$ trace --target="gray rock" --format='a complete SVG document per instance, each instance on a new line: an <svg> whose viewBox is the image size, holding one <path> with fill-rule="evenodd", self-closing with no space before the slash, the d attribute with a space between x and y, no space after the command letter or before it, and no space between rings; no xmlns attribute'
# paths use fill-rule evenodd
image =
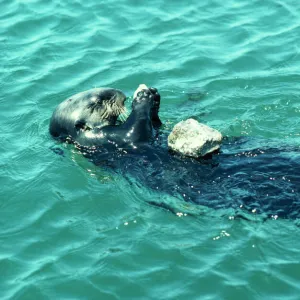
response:
<svg viewBox="0 0 300 300"><path fill-rule="evenodd" d="M186 156L194 157L198 158L219 149L222 141L222 136L220 132L206 125L202 124L197 121L193 119L187 119L189 120L182 121L175 125L172 131L168 137L168 147L174 151Z"/></svg>

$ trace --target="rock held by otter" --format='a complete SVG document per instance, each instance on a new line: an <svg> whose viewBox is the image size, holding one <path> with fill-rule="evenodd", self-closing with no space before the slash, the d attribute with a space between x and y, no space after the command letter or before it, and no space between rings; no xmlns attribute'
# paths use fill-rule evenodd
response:
<svg viewBox="0 0 300 300"><path fill-rule="evenodd" d="M219 149L222 141L222 137L221 133L214 129L193 119L187 119L189 120L182 121L175 125L172 131L168 137L168 147L174 151L183 155L197 158L202 157Z"/></svg>

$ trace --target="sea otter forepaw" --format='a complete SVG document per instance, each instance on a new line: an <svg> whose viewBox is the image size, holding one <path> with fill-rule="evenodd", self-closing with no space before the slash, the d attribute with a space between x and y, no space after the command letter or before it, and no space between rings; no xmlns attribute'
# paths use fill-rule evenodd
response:
<svg viewBox="0 0 300 300"><path fill-rule="evenodd" d="M155 95L156 94L158 94L158 90L154 87L150 87L149 89L151 92L151 93Z"/></svg>
<svg viewBox="0 0 300 300"><path fill-rule="evenodd" d="M154 97L154 108L155 108L159 109L160 103L160 94L159 94L157 89L153 87L150 87L149 89L153 95Z"/></svg>

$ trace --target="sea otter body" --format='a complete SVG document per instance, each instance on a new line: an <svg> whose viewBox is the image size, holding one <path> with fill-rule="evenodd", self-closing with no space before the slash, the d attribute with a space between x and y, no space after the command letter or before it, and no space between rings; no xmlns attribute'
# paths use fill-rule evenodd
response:
<svg viewBox="0 0 300 300"><path fill-rule="evenodd" d="M50 127L51 134L55 137L63 137L70 136L78 148L83 150L84 155L97 165L109 165L127 178L138 178L139 183L154 190L169 194L185 201L216 209L233 209L238 212L242 210L252 214L260 214L274 218L281 217L300 218L300 200L299 196L300 176L300 156L298 147L286 147L278 141L268 141L245 138L240 138L224 141L221 153L213 155L211 160L202 161L170 154L166 146L152 142L156 131L161 122L158 116L160 97L156 89L143 86L136 91L132 104L132 111L125 123L115 126L116 114L110 119L111 115L103 113L102 103L98 109L102 114L95 114L97 110L90 107L91 96L85 97L76 95L74 105L69 105L68 100L59 105L52 117ZM125 95L117 90L113 99L119 99L120 103L124 103ZM150 203L167 208L165 204L156 199L151 199ZM103 116L107 116L105 122L109 125L103 126Z"/></svg>

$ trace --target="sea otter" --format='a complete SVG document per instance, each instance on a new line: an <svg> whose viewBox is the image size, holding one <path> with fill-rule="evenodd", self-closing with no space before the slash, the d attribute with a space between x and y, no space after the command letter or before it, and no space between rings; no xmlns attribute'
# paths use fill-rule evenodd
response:
<svg viewBox="0 0 300 300"><path fill-rule="evenodd" d="M252 138L243 138L225 139L222 146L222 151L208 159L197 160L192 158L182 157L168 152L166 142L154 143L155 131L161 124L158 114L159 110L160 98L158 91L154 88L147 88L143 86L136 91L132 104L132 112L126 121L120 125L111 124L103 126L89 118L95 111L86 109L82 106L74 106L76 114L72 111L72 107L65 104L66 110L61 106L55 111L51 119L50 132L54 137L69 136L73 139L76 147L95 164L100 166L104 165L109 166L129 180L138 178L139 185L150 188L161 193L166 193L187 202L215 209L230 209L230 213L240 215L243 211L247 214L258 214L273 218L300 218L300 210L299 190L300 182L300 160L299 147L288 147L278 140L269 141ZM175 211L170 204L166 205L159 195L147 202ZM74 117L79 114L83 125L78 128L78 120Z"/></svg>

